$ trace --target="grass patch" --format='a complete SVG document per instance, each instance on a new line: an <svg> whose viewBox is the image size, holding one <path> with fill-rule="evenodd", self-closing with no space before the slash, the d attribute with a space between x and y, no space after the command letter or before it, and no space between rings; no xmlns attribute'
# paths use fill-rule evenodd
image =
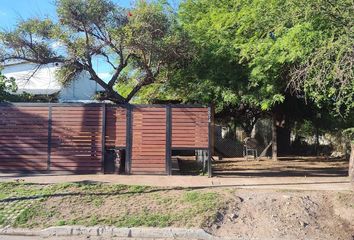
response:
<svg viewBox="0 0 354 240"><path fill-rule="evenodd" d="M170 226L173 221L173 217L172 216L168 214L156 213L154 214L150 213L146 213L135 215L127 215L117 221L115 225L118 227L136 227L140 226L151 227L165 227Z"/></svg>
<svg viewBox="0 0 354 240"><path fill-rule="evenodd" d="M99 218L95 215L94 215L90 217L89 220L88 224L86 225L93 226L94 226L98 224L99 222Z"/></svg>
<svg viewBox="0 0 354 240"><path fill-rule="evenodd" d="M101 207L103 205L104 201L102 198L94 198L92 202L95 207Z"/></svg>
<svg viewBox="0 0 354 240"><path fill-rule="evenodd" d="M184 218L184 223L187 227L191 227L191 226L188 220L196 216L204 220L198 227L205 225L205 223L212 221L216 218L216 214L218 209L222 207L223 203L222 199L217 192L212 192L190 191L186 191L183 195L181 199L182 203L188 203L192 206L188 210L183 213L184 215L183 220Z"/></svg>
<svg viewBox="0 0 354 240"><path fill-rule="evenodd" d="M146 192L146 191L151 189L151 188L146 186L132 185L134 186L129 186L128 189L129 192L135 194L142 193Z"/></svg>
<svg viewBox="0 0 354 240"><path fill-rule="evenodd" d="M192 191L189 191L185 192L182 199L183 201L194 205L195 206L197 206L202 211L214 208L215 206L219 201L220 200L218 194L215 192L208 192Z"/></svg>
<svg viewBox="0 0 354 240"><path fill-rule="evenodd" d="M1 213L0 214L0 226L4 224L6 220L5 216Z"/></svg>
<svg viewBox="0 0 354 240"><path fill-rule="evenodd" d="M65 220L59 220L56 225L58 226L62 226L67 225Z"/></svg>
<svg viewBox="0 0 354 240"><path fill-rule="evenodd" d="M130 186L118 184L114 185L111 185L99 183L74 183L52 184L45 185L37 184L24 183L12 182L2 182L0 185L1 192L0 193L0 200L2 200L10 198L35 197L37 196L43 198L49 197L54 194L65 193L69 192L72 193L78 193L87 194L91 193L100 194L116 194L120 193L133 194L139 194L143 193L153 188L145 186Z"/></svg>
<svg viewBox="0 0 354 240"><path fill-rule="evenodd" d="M38 211L38 207L31 207L24 209L16 218L14 222L14 226L17 227L23 226L27 226L27 223L36 215Z"/></svg>
<svg viewBox="0 0 354 240"><path fill-rule="evenodd" d="M42 227L70 225L83 225L87 226L100 225L108 225L122 227L136 227L140 226L153 227L165 227L169 226L182 227L200 227L207 221L214 217L219 208L224 202L219 191L192 190L183 188L177 189L160 188L144 186L133 186L112 184L90 183L50 184L46 185L18 183L0 183L0 187L4 187L1 198L11 200L11 198L30 197L35 200L35 204L20 213L11 225L15 227ZM29 201L19 199L20 206L22 206L21 201Z"/></svg>
<svg viewBox="0 0 354 240"><path fill-rule="evenodd" d="M72 219L70 220L60 220L53 225L59 226L72 225L78 225L79 223L76 219Z"/></svg>
<svg viewBox="0 0 354 240"><path fill-rule="evenodd" d="M1 191L0 196L0 200L2 200L10 198L21 198L38 196L39 198L42 197L47 197L55 193L64 191L70 187L74 185L72 184L60 184L44 185L27 183L7 182L2 182L4 183L0 183L0 187Z"/></svg>

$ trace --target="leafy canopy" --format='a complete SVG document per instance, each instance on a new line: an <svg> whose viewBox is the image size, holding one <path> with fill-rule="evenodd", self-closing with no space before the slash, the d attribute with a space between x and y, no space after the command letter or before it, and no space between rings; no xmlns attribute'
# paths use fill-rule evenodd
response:
<svg viewBox="0 0 354 240"><path fill-rule="evenodd" d="M184 36L175 31L177 23L165 4L154 1L137 1L132 9L123 9L109 0L57 0L56 5L59 22L54 22L50 19L41 19L35 18L20 22L14 30L0 32L0 61L15 60L28 61L41 65L51 63L60 63L60 69L57 75L64 84L70 82L82 71L87 71L92 79L102 86L105 90L105 99L109 99L119 103L129 102L141 88L155 82L160 72L168 68L176 66L185 58L187 54ZM112 71L109 82L103 80L95 70L93 60L97 58L101 58ZM125 70L128 66L135 75L135 84L128 93L124 95L114 90L114 84L122 84L131 77Z"/></svg>
<svg viewBox="0 0 354 240"><path fill-rule="evenodd" d="M301 99L306 98L316 102L320 106L330 106L339 114L349 114L353 106L354 81L353 76L353 23L352 19L353 3L349 0L332 1L324 0L307 1L303 0L272 0L268 1L256 0L249 1L245 0L232 1L224 0L211 1L205 0L187 0L181 6L179 14L183 28L187 31L198 51L195 61L188 70L188 74L184 74L187 83L201 89L200 94L220 105L220 101L225 105L233 104L235 105L244 104L265 110L270 110L276 105L285 101L287 95L294 94ZM205 89L213 89L214 96Z"/></svg>

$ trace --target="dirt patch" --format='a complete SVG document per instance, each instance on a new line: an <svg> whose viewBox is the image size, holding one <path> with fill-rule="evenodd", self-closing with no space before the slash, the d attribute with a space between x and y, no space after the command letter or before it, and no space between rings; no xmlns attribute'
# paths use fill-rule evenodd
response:
<svg viewBox="0 0 354 240"><path fill-rule="evenodd" d="M246 160L243 158L225 158L221 160L215 160L213 163L213 173L221 177L224 176L237 176L260 177L287 177L291 176L304 177L333 177L348 176L348 161L344 159L317 157L280 157L278 161L274 161L270 159L253 160L253 159Z"/></svg>
<svg viewBox="0 0 354 240"><path fill-rule="evenodd" d="M288 191L273 191L259 190L255 191L247 190L237 190L227 207L219 212L216 222L209 225L208 231L215 235L231 237L235 239L319 239L331 239L350 240L354 239L354 194L351 192L346 193L324 192Z"/></svg>

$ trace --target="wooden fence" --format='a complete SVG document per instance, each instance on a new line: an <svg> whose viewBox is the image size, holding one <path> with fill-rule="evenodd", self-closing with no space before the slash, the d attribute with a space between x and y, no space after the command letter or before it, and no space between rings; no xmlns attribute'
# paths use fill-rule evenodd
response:
<svg viewBox="0 0 354 240"><path fill-rule="evenodd" d="M209 151L209 174L211 174L210 160L211 140L211 108L194 105L122 105L100 104L38 104L0 104L0 171L17 171L95 173L100 173L104 172L105 154L106 149L124 149L126 153L126 165L125 172L129 174L171 174L171 158L172 150L179 149L195 149Z"/></svg>

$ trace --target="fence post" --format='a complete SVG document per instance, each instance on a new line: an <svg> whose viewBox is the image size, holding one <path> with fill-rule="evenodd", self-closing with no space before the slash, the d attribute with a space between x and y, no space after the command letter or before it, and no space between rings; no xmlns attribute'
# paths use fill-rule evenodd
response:
<svg viewBox="0 0 354 240"><path fill-rule="evenodd" d="M212 165L211 160L212 156L211 156L213 152L212 151L213 144L212 142L213 134L212 129L213 113L213 109L212 105L209 105L208 110L208 176L209 178L212 177Z"/></svg>
<svg viewBox="0 0 354 240"><path fill-rule="evenodd" d="M106 105L107 104L103 103L102 108L102 127L101 132L102 130L101 137L102 135L101 144L101 172L104 173L105 156L105 152L106 136Z"/></svg>
<svg viewBox="0 0 354 240"><path fill-rule="evenodd" d="M48 109L48 134L47 157L47 171L50 172L51 159L51 155L52 133L52 106L53 105L49 104Z"/></svg>
<svg viewBox="0 0 354 240"><path fill-rule="evenodd" d="M126 107L126 142L125 167L125 172L126 174L130 174L131 172L131 165L132 147L132 108L130 104L127 104Z"/></svg>
<svg viewBox="0 0 354 240"><path fill-rule="evenodd" d="M171 147L172 143L172 114L171 107L172 106L168 105L166 107L166 149L165 147L166 155L166 171L167 175L172 175L172 161L171 157L172 153Z"/></svg>

